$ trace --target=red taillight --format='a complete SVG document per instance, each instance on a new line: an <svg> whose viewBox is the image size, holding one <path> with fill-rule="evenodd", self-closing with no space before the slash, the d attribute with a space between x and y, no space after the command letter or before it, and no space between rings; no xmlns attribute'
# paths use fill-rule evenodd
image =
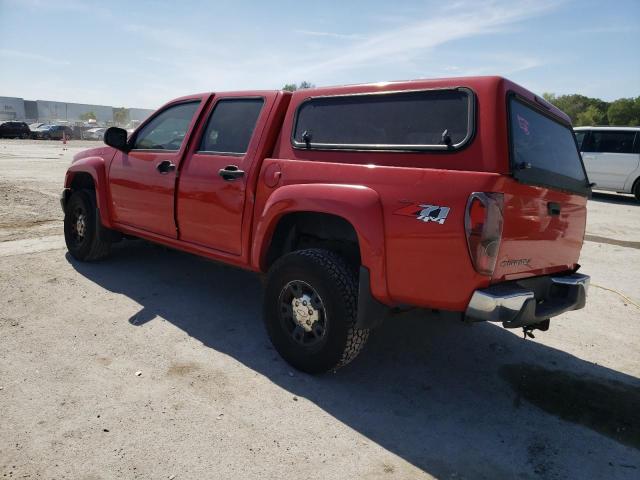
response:
<svg viewBox="0 0 640 480"><path fill-rule="evenodd" d="M469 197L465 219L465 228L470 256L475 269L480 274L491 276L494 272L502 234L503 222L503 193L496 193L474 192Z"/></svg>

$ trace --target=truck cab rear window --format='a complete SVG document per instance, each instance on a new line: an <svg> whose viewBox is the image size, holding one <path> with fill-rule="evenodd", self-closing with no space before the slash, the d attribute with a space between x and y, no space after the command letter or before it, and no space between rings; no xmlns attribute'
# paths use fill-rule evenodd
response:
<svg viewBox="0 0 640 480"><path fill-rule="evenodd" d="M297 112L292 141L296 148L352 150L447 150L460 148L471 138L473 124L473 95L468 89L455 89L363 94L312 98L302 103Z"/></svg>
<svg viewBox="0 0 640 480"><path fill-rule="evenodd" d="M571 128L529 106L513 96L509 99L511 160L514 177L522 182L585 194L589 189L586 175L573 133Z"/></svg>

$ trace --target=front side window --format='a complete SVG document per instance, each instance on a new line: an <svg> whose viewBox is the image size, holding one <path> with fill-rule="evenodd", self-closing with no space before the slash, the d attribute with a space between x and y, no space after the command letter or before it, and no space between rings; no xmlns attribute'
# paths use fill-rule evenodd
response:
<svg viewBox="0 0 640 480"><path fill-rule="evenodd" d="M237 99L224 99L217 102L209 120L200 144L199 151L227 154L242 154L246 152L264 102L263 98L255 98L245 99L239 98Z"/></svg>
<svg viewBox="0 0 640 480"><path fill-rule="evenodd" d="M292 140L296 148L376 150L443 150L459 148L471 138L473 123L473 95L468 89L451 89L364 94L312 98L299 105Z"/></svg>
<svg viewBox="0 0 640 480"><path fill-rule="evenodd" d="M588 152L613 153L633 153L633 145L635 136L635 132L631 131L598 131L596 130L591 133L589 140L583 148L583 151Z"/></svg>
<svg viewBox="0 0 640 480"><path fill-rule="evenodd" d="M511 97L509 101L511 156L512 167L516 178L527 183L552 187L584 194L588 193L588 183L580 155L577 148L572 129L568 126L532 107L515 97Z"/></svg>
<svg viewBox="0 0 640 480"><path fill-rule="evenodd" d="M136 136L132 149L161 150L166 150L175 151L179 150L185 137L192 119L199 106L199 102L189 102L171 106L156 116L147 124L142 129Z"/></svg>

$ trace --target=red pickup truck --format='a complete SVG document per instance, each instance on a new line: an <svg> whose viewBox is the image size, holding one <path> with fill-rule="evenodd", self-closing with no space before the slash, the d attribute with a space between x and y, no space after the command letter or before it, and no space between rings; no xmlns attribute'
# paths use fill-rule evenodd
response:
<svg viewBox="0 0 640 480"><path fill-rule="evenodd" d="M269 336L279 353L294 367L312 373L335 369L352 361L365 344L370 330L394 313L414 306L459 312L465 320L500 322L507 328L548 329L549 318L584 306L590 277L576 273L585 230L587 200L591 188L566 114L532 93L502 77L474 77L380 83L289 91L214 92L181 97L164 105L127 138L126 131L112 126L104 135L106 146L77 154L66 175L62 201L66 242L71 256L83 262L107 257L112 243L123 238L140 238L265 274L264 318Z"/></svg>

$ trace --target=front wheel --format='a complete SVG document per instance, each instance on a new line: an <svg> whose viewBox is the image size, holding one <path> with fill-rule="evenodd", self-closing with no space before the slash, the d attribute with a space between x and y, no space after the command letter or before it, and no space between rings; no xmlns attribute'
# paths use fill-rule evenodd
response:
<svg viewBox="0 0 640 480"><path fill-rule="evenodd" d="M640 201L640 178L636 180L634 190L633 192L637 200Z"/></svg>
<svg viewBox="0 0 640 480"><path fill-rule="evenodd" d="M325 249L309 249L292 252L275 261L268 274L264 303L264 319L268 333L276 349L285 360L297 369L309 373L319 373L334 370L349 363L359 354L369 336L369 330L356 328L358 284L354 270L338 255Z"/></svg>
<svg viewBox="0 0 640 480"><path fill-rule="evenodd" d="M92 192L78 191L72 194L65 208L64 227L65 242L69 252L75 259L82 261L93 261L106 257L110 252L111 242L99 234L100 225Z"/></svg>

